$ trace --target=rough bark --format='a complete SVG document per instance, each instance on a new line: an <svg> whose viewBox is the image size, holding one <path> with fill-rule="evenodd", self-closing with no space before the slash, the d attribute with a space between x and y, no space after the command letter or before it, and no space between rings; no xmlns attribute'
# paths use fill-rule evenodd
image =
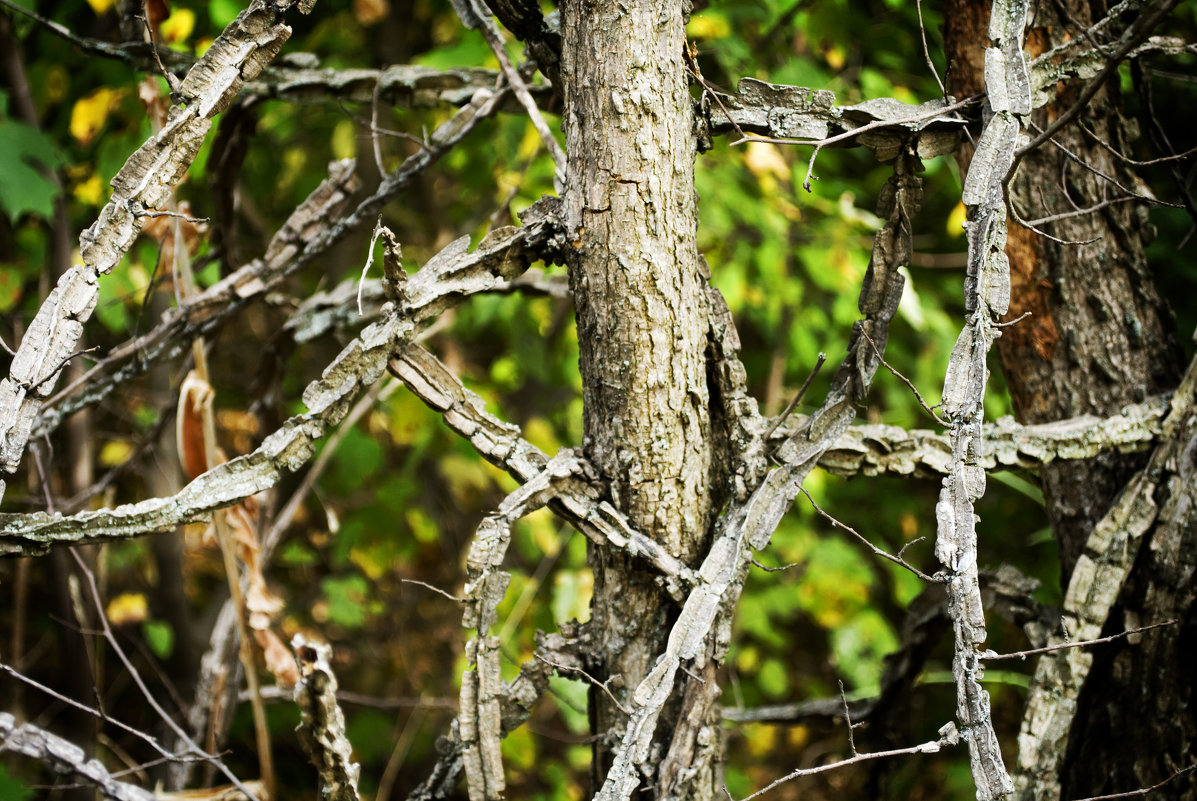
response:
<svg viewBox="0 0 1197 801"><path fill-rule="evenodd" d="M1109 415L1122 407L1175 387L1180 373L1179 355L1171 336L1171 318L1150 277L1145 260L1146 208L1139 202L1113 204L1090 214L1044 223L1039 227L1060 239L1085 245L1056 243L1021 225L1011 224L1007 252L1011 262L1011 304L1007 320L1030 312L1031 316L1005 330L997 345L1018 420L1027 423L1043 423L1084 414ZM1093 525L1104 515L1117 492L1143 462L1143 457L1112 455L1045 468L1041 473L1053 528L1059 541L1065 582ZM1050 143L1027 155L1011 185L1018 214L1026 221L1086 208L1125 193ZM961 94L982 90L976 55L988 21L988 1L952 0L945 9L950 91ZM1107 87L1098 94L1080 120L1085 127L1123 152L1130 150L1135 137L1118 110L1118 96ZM1135 183L1111 154L1074 125L1052 138L1083 162L1128 187ZM1027 32L1028 56L1035 57L1068 38L1081 39L1082 33L1054 7L1038 9L1034 28ZM1079 87L1071 84L1055 103L1037 111L1032 120L1041 128L1074 102ZM1066 5L1070 17L1085 28L1092 23L1088 4L1073 0Z"/></svg>
<svg viewBox="0 0 1197 801"><path fill-rule="evenodd" d="M1029 798L1085 797L1152 786L1191 761L1194 732L1191 671L1182 670L1186 648L1191 650L1192 558L1192 498L1180 476L1191 469L1191 457L1182 457L1171 475L1136 475L1148 456L1110 451L1090 459L1044 465L1040 473L1069 599L1082 597L1080 583L1094 581L1088 592L1116 596L1119 603L1088 625L1110 632L1176 617L1181 625L1106 647L1060 674L1056 656L1041 661L1020 740L1019 797ZM1155 288L1143 253L1149 230L1146 206L1123 190L1138 183L1097 138L1123 153L1132 151L1136 127L1122 116L1116 82L1103 86L1079 118L1079 124L1063 128L1047 143L1027 154L1011 186L1017 214L1064 242L1057 242L1011 220L1007 253L1010 258L1012 293L1008 319L1032 315L1005 330L997 345L1017 416L1024 423L1042 423L1083 414L1104 415L1177 385L1180 367L1170 314ZM1129 15L1092 27L1101 6L1070 0L1040 5L1026 43L1031 58L1050 51L1053 64L1068 59L1066 43L1115 42ZM977 57L987 20L987 1L952 0L945 9L950 91L963 95L980 89ZM1063 84L1055 102L1039 109L1031 119L1042 129L1074 103L1086 81L1074 79ZM1117 510L1107 516L1120 493L1141 495L1152 513L1139 535ZM1107 564L1118 561L1117 553L1093 550L1096 543L1130 548L1130 577L1105 589L1096 586ZM1194 797L1191 778L1169 784L1170 797ZM1175 721L1169 739L1159 741L1159 721ZM1090 213L1044 220L1121 198ZM1083 686L1079 699L1062 699L1068 685ZM1176 431L1181 452L1191 433ZM1153 482L1146 493L1137 493L1143 481Z"/></svg>
<svg viewBox="0 0 1197 801"><path fill-rule="evenodd" d="M708 325L707 291L697 255L693 117L683 62L684 12L682 2L606 4L572 0L562 4L562 76L569 175L565 196L566 222L574 244L567 258L577 311L584 395L585 453L609 482L612 499L637 527L690 565L703 554L711 515L711 463L707 377L704 355ZM675 608L653 579L623 554L594 548L593 630L598 639L596 673L623 700L639 685L662 650ZM603 693L593 693L592 725L599 736L592 770L597 787L606 773L627 717ZM662 727L672 727L679 714L676 700L665 712ZM655 778L657 754L640 771Z"/></svg>

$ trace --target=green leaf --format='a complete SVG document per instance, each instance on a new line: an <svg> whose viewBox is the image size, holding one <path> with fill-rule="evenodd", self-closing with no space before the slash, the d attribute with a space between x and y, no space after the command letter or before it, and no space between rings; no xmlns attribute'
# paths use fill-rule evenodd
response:
<svg viewBox="0 0 1197 801"><path fill-rule="evenodd" d="M23 213L35 213L49 219L53 214L53 204L62 189L46 175L65 161L50 139L36 129L8 117L6 98L0 94L0 205L14 224Z"/></svg>
<svg viewBox="0 0 1197 801"><path fill-rule="evenodd" d="M142 633L151 651L160 659L167 659L173 651L174 641L174 633L172 627L167 622L150 620L142 623Z"/></svg>
<svg viewBox="0 0 1197 801"><path fill-rule="evenodd" d="M785 695L789 683L784 664L779 659L768 659L762 665L757 677L761 688L766 694L775 698Z"/></svg>
<svg viewBox="0 0 1197 801"><path fill-rule="evenodd" d="M32 797L32 791L26 789L20 781L8 773L3 764L0 764L0 801L23 801Z"/></svg>
<svg viewBox="0 0 1197 801"><path fill-rule="evenodd" d="M351 629L359 628L365 623L366 615L364 607L369 586L364 577L357 575L342 577L326 577L321 583L329 604L328 610L329 621L344 628Z"/></svg>

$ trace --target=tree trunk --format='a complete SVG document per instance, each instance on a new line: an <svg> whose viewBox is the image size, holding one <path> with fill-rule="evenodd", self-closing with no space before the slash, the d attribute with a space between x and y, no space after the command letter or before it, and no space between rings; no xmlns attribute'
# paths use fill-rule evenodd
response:
<svg viewBox="0 0 1197 801"><path fill-rule="evenodd" d="M584 404L585 452L609 482L613 502L642 530L691 565L704 553L712 516L710 418L705 354L708 319L706 284L697 254L693 116L684 65L684 11L682 3L633 2L616 4L569 0L562 4L562 77L568 162L566 220L575 242L568 265L577 311ZM591 551L595 579L592 612L597 676L622 700L640 683L662 650L676 607L650 574L625 555L605 549ZM601 738L595 746L592 773L597 788L610 765L611 748L618 743L626 717L605 693L592 692L592 727ZM662 717L662 728L675 725L681 703L675 700ZM659 756L643 769L654 787Z"/></svg>
<svg viewBox="0 0 1197 801"><path fill-rule="evenodd" d="M1063 242L1055 241L1011 220L1008 243L1012 288L1009 321L1029 312L1030 316L1004 330L997 347L1019 421L1037 423L1086 414L1110 416L1124 406L1177 387L1181 356L1172 335L1173 321L1151 278L1144 252L1149 230L1146 205L1130 200L1035 225ZM1183 624L1097 650L1067 736L1035 760L1021 753L1020 795L1025 798L1085 797L1151 786L1191 762L1195 728L1191 700L1193 677L1191 624ZM1078 119L1024 159L1011 186L1014 206L1021 219L1033 221L1090 208L1126 194L1116 184L1134 188L1138 182L1098 139L1124 154L1132 151L1136 127L1122 117L1116 78L1099 92ZM1107 634L1173 617L1185 620L1192 608L1194 516L1181 476L1193 468L1186 464L1160 491L1155 501L1163 511L1143 538L1143 547L1106 626ZM1148 456L1109 453L1095 459L1047 464L1040 472L1047 510L1060 551L1062 583L1067 587L1090 534ZM988 0L951 0L945 8L945 39L949 62L949 91L964 96L982 90L980 69L989 9ZM1058 4L1039 4L1026 42L1031 58L1083 33L1093 22L1089 3L1067 0ZM1035 112L1032 121L1040 130L1073 104L1084 82L1072 81L1052 104ZM1192 798L1195 791L1190 779L1170 784L1171 797ZM1174 720L1174 735L1160 742L1159 721Z"/></svg>

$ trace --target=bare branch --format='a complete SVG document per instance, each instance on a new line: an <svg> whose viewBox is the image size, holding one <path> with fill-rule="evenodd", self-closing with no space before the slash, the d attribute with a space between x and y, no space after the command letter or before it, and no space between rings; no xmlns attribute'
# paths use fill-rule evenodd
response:
<svg viewBox="0 0 1197 801"><path fill-rule="evenodd" d="M864 545L875 555L888 560L904 568L919 578L929 583L944 583L945 579L935 577L927 574L910 564L899 555L893 555L873 545L868 539L851 527L843 523L829 514L818 505L804 487L800 487L800 490L818 514L828 520L834 526L842 529L853 535L856 539Z"/></svg>
<svg viewBox="0 0 1197 801"><path fill-rule="evenodd" d="M786 420L793 412L822 367L826 359L826 354L819 352L816 363L801 386L785 409L772 423L770 427L763 435L763 439L767 441L773 434Z"/></svg>
<svg viewBox="0 0 1197 801"><path fill-rule="evenodd" d="M1175 625L1178 621L1174 619L1121 632L1106 637L1076 642L1070 641L1040 648L1002 654L987 652L981 655L980 659L984 661L997 661L1011 659L1025 659L1030 656L1043 654L1069 648L1082 648L1110 642L1161 627Z"/></svg>
<svg viewBox="0 0 1197 801"><path fill-rule="evenodd" d="M1105 56L1103 66L1081 91L1073 105L1057 116L1048 127L1026 144L1018 149L1010 168L1010 174L1016 169L1024 155L1047 141L1059 130L1076 118L1103 86L1106 79L1118 66L1178 4L1180 0L1163 0L1148 13L1140 15L1124 33L1115 49Z"/></svg>
<svg viewBox="0 0 1197 801"><path fill-rule="evenodd" d="M191 70L178 91L185 108L175 109L166 125L133 154L111 182L115 192L92 227L81 236L82 263L64 273L30 325L10 369L9 377L0 382L0 467L10 474L17 469L43 401L51 393L64 357L72 353L98 298L98 280L117 265L142 229L139 211L163 206L201 146L216 114L225 110L246 79L256 76L290 36L290 28L283 23L283 14L293 8L306 15L315 0L283 0L269 3L256 0L232 22Z"/></svg>
<svg viewBox="0 0 1197 801"><path fill-rule="evenodd" d="M1124 792L1084 798L1077 801L1110 801L1114 799L1144 796L1166 785L1176 779L1197 770L1197 762L1178 770L1163 780L1151 786Z"/></svg>
<svg viewBox="0 0 1197 801"><path fill-rule="evenodd" d="M25 723L18 726L13 715L6 712L0 712L0 746L5 750L24 755L42 762L59 774L80 777L101 791L105 798L115 801L155 801L155 794L134 785L116 781L99 760L87 758L82 748L31 723Z"/></svg>
<svg viewBox="0 0 1197 801"><path fill-rule="evenodd" d="M621 704L619 700L611 691L609 687L610 682L619 678L618 674L609 677L607 682L600 682L580 667L575 667L554 662L537 653L534 657L552 667L559 672L566 672L579 674L591 684L604 692L616 707L625 714L630 716L631 712Z"/></svg>
<svg viewBox="0 0 1197 801"><path fill-rule="evenodd" d="M92 603L101 626L101 632L108 645L116 655L144 698L163 722L186 747L187 752L208 762L227 778L252 801L258 801L257 796L217 758L207 753L189 738L172 716L161 706L132 663L113 633L105 612L94 574L73 547L70 552L80 570L85 577Z"/></svg>
<svg viewBox="0 0 1197 801"><path fill-rule="evenodd" d="M940 739L909 747L878 752L857 754L849 758L812 768L796 770L776 780L765 787L746 797L740 801L752 801L778 786L789 781L802 777L815 775L866 761L908 755L937 753L943 749L958 744L960 737L954 724L950 722L939 729Z"/></svg>
<svg viewBox="0 0 1197 801"><path fill-rule="evenodd" d="M0 662L0 671L27 685L40 691L60 702L97 718L141 739L161 755L164 759L173 760L186 758L177 754L173 754L161 746L156 738L106 714L102 711L88 706L60 693L53 689L21 673L11 666Z"/></svg>
<svg viewBox="0 0 1197 801"><path fill-rule="evenodd" d="M973 102L974 98L968 99L947 105L941 100L930 101L921 105L912 113L900 113L909 110L909 105L890 100L888 104L881 104L876 99L847 109L864 111L879 118L837 134L814 141L784 138L754 136L733 141L732 146L754 142L794 145L814 145L802 187L810 193L812 175L816 158L822 148L845 141L858 138L862 134L880 129L892 128L915 127L933 120L954 119L943 116L963 108ZM907 107L895 114L894 107Z"/></svg>
<svg viewBox="0 0 1197 801"><path fill-rule="evenodd" d="M1143 536L1155 525L1161 511L1154 498L1158 487L1168 479L1180 454L1192 449L1192 431L1186 431L1184 423L1197 403L1197 359L1189 365L1162 424L1159 441L1146 466L1131 479L1104 517L1095 525L1075 566L1064 597L1062 626L1066 636L1049 645L1098 639L1132 566ZM1079 696L1093 663L1093 654L1083 649L1066 648L1047 653L1040 659L1028 694L1027 709L1020 735L1018 784L1022 790L1033 784L1042 794L1059 794L1059 766L1065 752Z"/></svg>
<svg viewBox="0 0 1197 801"><path fill-rule="evenodd" d="M817 149L827 146L861 144L872 148L883 161L893 158L912 132L918 132L918 154L925 158L950 152L954 149L965 122L953 113L976 98L949 105L942 98L915 107L889 98L879 98L853 106L834 106L835 96L830 91L767 83L745 77L739 81L736 96L718 93L708 85L700 107L706 134L725 134L734 130L741 136L737 143L755 141L816 145ZM709 100L717 94L718 114Z"/></svg>

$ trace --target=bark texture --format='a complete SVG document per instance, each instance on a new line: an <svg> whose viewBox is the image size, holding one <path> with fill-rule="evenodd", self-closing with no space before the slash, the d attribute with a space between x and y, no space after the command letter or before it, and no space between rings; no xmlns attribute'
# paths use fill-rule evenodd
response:
<svg viewBox="0 0 1197 801"><path fill-rule="evenodd" d="M564 215L574 243L568 259L577 312L585 406L585 451L609 483L612 499L636 527L690 565L703 553L711 516L711 463L709 399L705 361L708 309L705 281L697 255L693 115L683 62L684 10L681 2L608 4L571 0L562 4L562 75L569 174ZM653 579L624 554L595 550L593 616L599 680L611 678L614 695L624 698L641 682L662 649L675 608ZM592 724L605 738L595 748L594 776L597 787L609 766L611 749L627 718L604 693L594 693ZM661 725L672 726L678 714L675 704Z"/></svg>
<svg viewBox="0 0 1197 801"><path fill-rule="evenodd" d="M1102 88L1078 119L1025 158L1011 187L1017 215L1068 244L1054 241L1012 221L1006 252L1010 259L1012 294L1008 319L1032 315L1005 330L997 345L1017 416L1023 423L1042 423L1083 414L1109 415L1154 393L1175 389L1180 375L1179 351L1172 336L1172 318L1149 273L1144 251L1150 232L1144 203L1125 199L1138 182L1098 139L1127 154L1137 138L1136 126L1122 116L1116 82ZM1190 491L1180 476L1192 470L1192 448L1179 447L1187 456L1171 462L1172 475L1145 477L1159 483L1148 503L1158 510L1124 586L1108 588L1119 598L1105 622L1106 634L1175 617L1180 624L1094 651L1091 669L1074 707L1063 703L1063 730L1053 739L1025 739L1043 713L1035 697L1050 698L1075 677L1039 670L1020 744L1019 797L1040 799L1079 798L1152 786L1191 762L1195 731L1191 672L1181 668L1192 661L1193 512ZM1111 450L1095 458L1044 465L1040 472L1049 516L1060 550L1063 582L1073 597L1084 566L1104 563L1107 554L1092 552L1091 533L1147 460L1147 454L1121 454ZM1105 13L1101 5L1069 0L1039 5L1026 44L1031 58L1071 41L1114 40L1129 17L1109 26L1090 27ZM981 90L975 54L983 42L989 4L983 0L950 0L945 9L950 91L961 95ZM1075 79L1063 87L1054 103L1037 110L1032 120L1042 129L1074 103L1085 81ZM1193 798L1197 792L1190 775L1159 791L1173 798ZM1169 739L1159 740L1161 720L1171 721ZM1092 212L1051 220L1045 218L1095 207ZM1182 426L1177 441L1188 442L1193 435Z"/></svg>
<svg viewBox="0 0 1197 801"><path fill-rule="evenodd" d="M997 346L1019 421L1040 424L1083 414L1110 415L1125 406L1175 387L1180 375L1179 353L1171 336L1171 315L1155 289L1143 253L1148 230L1145 206L1136 202L1119 202L1093 212L1038 225L1057 239L1088 244L1061 244L1011 222L1007 250L1011 265L1011 304L1007 320L1032 315L1005 330ZM1131 188L1135 183L1110 152L1076 126L1068 126L1052 138L1062 147L1046 144L1026 156L1011 186L1018 214L1027 221L1091 207L1126 193L1083 163ZM1144 457L1113 455L1047 467L1041 473L1053 528L1059 542L1065 583L1093 525L1105 514L1118 490L1143 463ZM950 0L945 9L950 91L961 96L983 90L976 53L985 41L989 3L985 0ZM1069 0L1063 19L1057 7L1040 7L1027 37L1028 56L1033 58L1064 41L1084 37L1078 27L1092 24L1088 3ZM1080 124L1124 153L1132 149L1134 130L1120 115L1117 94L1104 88L1081 117ZM1074 102L1082 82L1076 81L1054 103L1036 112L1032 120L1041 128Z"/></svg>

